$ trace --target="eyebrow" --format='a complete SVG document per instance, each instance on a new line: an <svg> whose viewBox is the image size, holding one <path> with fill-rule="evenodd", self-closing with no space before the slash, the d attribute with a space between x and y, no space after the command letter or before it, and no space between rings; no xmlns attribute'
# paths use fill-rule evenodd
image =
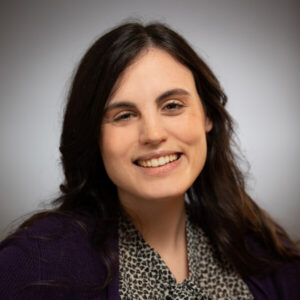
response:
<svg viewBox="0 0 300 300"><path fill-rule="evenodd" d="M156 98L155 101L158 104L164 99L171 96L176 95L189 95L191 94L187 91L183 89L179 88L175 88L175 89L168 90L163 93ZM121 101L119 102L113 103L106 106L104 110L105 113L110 110L121 107L134 108L137 106L133 103L129 101Z"/></svg>

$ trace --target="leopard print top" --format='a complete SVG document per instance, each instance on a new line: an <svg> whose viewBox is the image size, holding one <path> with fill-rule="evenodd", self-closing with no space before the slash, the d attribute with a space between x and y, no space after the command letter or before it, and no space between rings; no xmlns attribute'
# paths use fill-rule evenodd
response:
<svg viewBox="0 0 300 300"><path fill-rule="evenodd" d="M158 253L148 244L145 241L139 232L131 222L125 216L121 216L119 224L119 265L120 279L119 292L121 300L166 300L170 299L175 300L194 300L237 299L242 300L254 299L247 286L229 263L223 258L219 257L209 241L203 230L193 225L187 217L186 224L187 244L189 273L189 277L182 282L178 283Z"/></svg>

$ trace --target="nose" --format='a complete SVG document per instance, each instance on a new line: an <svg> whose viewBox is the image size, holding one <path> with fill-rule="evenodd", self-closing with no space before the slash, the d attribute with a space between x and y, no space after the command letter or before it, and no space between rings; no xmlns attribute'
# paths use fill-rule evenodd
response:
<svg viewBox="0 0 300 300"><path fill-rule="evenodd" d="M161 143L167 139L167 132L162 120L158 117L152 115L148 115L150 116L144 117L141 121L139 137L140 143L144 145L157 145Z"/></svg>

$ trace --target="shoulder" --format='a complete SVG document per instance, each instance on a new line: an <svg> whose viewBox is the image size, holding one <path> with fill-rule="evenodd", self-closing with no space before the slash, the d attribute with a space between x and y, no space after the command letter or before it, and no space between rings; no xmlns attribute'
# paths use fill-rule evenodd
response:
<svg viewBox="0 0 300 300"><path fill-rule="evenodd" d="M92 228L93 221L80 217L77 218L58 215L47 215L36 221L31 225L21 229L12 236L0 243L0 298L11 297L12 293L20 291L20 294L24 294L24 290L34 290L35 296L38 290L42 292L41 286L49 286L49 283L56 285L80 284L84 285L86 283L93 284L101 282L105 276L105 268L99 256L93 248L90 242L89 232Z"/></svg>
<svg viewBox="0 0 300 300"><path fill-rule="evenodd" d="M278 269L269 272L263 275L250 276L247 278L245 280L256 299L275 299L286 300L300 299L300 262L294 261L296 262L287 262L282 265ZM248 243L253 252L259 255L264 254L264 249L262 245L253 237L249 237Z"/></svg>
<svg viewBox="0 0 300 300"><path fill-rule="evenodd" d="M24 253L29 250L32 255L37 257L42 256L46 256L50 261L53 255L56 260L60 257L58 256L63 256L63 252L59 252L58 250L66 249L70 250L75 242L76 244L75 250L90 246L88 233L91 229L82 218L56 214L50 214L41 217L29 225L27 225L17 231L11 236L5 240L0 245L0 253L2 254L13 248L19 249L19 251L23 251Z"/></svg>
<svg viewBox="0 0 300 300"><path fill-rule="evenodd" d="M255 297L255 299L262 300L262 299L287 300L300 299L300 265L296 263L286 263L279 269L270 273L265 275L255 276L251 276L246 279L245 280L251 291Z"/></svg>

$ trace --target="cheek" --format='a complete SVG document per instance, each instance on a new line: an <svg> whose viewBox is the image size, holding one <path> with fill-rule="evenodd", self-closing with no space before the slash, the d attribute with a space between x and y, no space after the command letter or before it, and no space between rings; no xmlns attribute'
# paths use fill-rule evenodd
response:
<svg viewBox="0 0 300 300"><path fill-rule="evenodd" d="M207 153L206 134L204 120L202 115L198 114L189 114L187 117L181 120L180 125L178 124L176 132L177 139L182 143L182 148L186 155L185 157L189 166L186 170L186 178L189 178L192 183L201 172L205 164Z"/></svg>
<svg viewBox="0 0 300 300"><path fill-rule="evenodd" d="M206 134L204 126L204 122L202 116L198 114L190 114L180 120L177 124L175 133L178 138L184 143L188 145L199 145L205 146L206 144Z"/></svg>
<svg viewBox="0 0 300 300"><path fill-rule="evenodd" d="M128 181L132 180L132 171L131 162L133 150L136 144L136 133L133 128L115 127L107 125L107 127L102 130L102 136L100 142L100 150L102 157L105 169L110 180L119 188L125 187L128 185Z"/></svg>
<svg viewBox="0 0 300 300"><path fill-rule="evenodd" d="M132 130L129 130L125 128L114 127L108 124L106 128L104 125L102 132L102 136L100 142L100 149L103 160L106 167L111 165L118 164L118 166L121 162L128 161L123 159L126 158L130 155L130 150L133 144L133 139L134 139Z"/></svg>

